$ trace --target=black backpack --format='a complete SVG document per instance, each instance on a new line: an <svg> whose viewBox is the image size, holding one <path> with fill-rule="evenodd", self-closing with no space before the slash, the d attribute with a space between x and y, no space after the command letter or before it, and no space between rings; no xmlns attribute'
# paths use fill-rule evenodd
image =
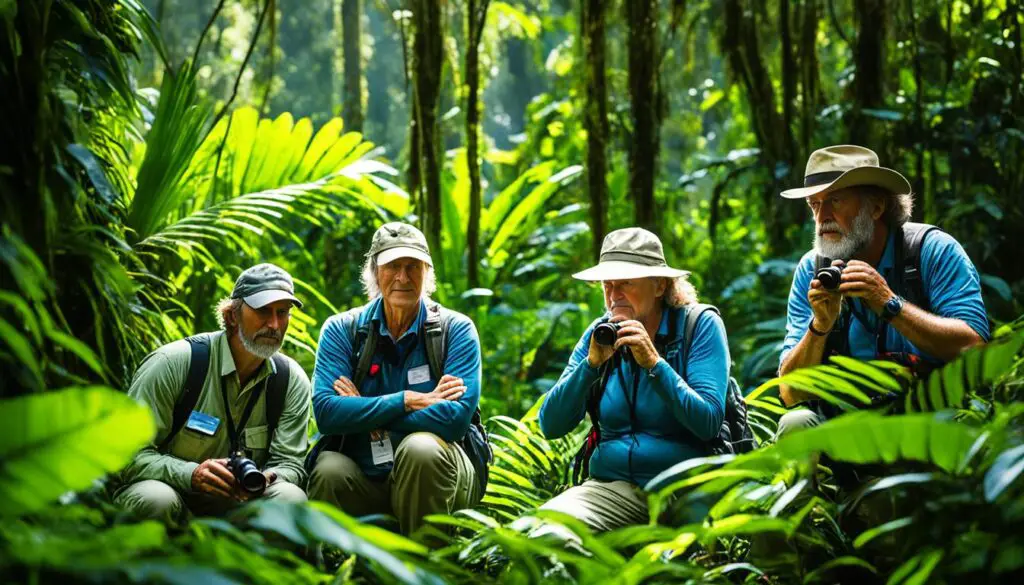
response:
<svg viewBox="0 0 1024 585"><path fill-rule="evenodd" d="M355 363L353 370L353 384L358 388L369 373L380 335L378 328L372 326L372 320L368 320L361 326L357 326L360 315L366 307L359 307L346 312L349 337L355 352L351 358ZM443 376L447 350L447 336L453 313L436 303L428 303L424 328L427 358L432 379L438 380ZM481 487L481 495L485 492L489 477L489 464L494 461L486 430L483 426L479 407L472 415L469 430L459 443L472 463ZM320 452L325 450L340 451L344 441L344 435L326 435L314 445L306 460L306 469L312 471Z"/></svg>
<svg viewBox="0 0 1024 585"><path fill-rule="evenodd" d="M211 334L199 334L186 339L190 345L191 353L188 371L182 392L175 404L170 431L158 447L159 452L165 453L176 435L180 432L198 402L209 368L211 338ZM281 354L274 354L272 358L277 372L271 374L266 386L265 406L269 441L272 440L282 414L290 376L290 367L288 361Z"/></svg>
<svg viewBox="0 0 1024 585"><path fill-rule="evenodd" d="M747 411L742 392L735 378L729 376L725 400L725 413L719 434L705 444L709 455L746 453L755 449L758 445L747 420ZM592 428L586 440L575 456L573 467L573 485L579 485L583 479L589 476L589 461L600 440L599 408L608 378L614 368L613 360L609 359L602 365L599 378L590 388L586 409L591 418ZM677 319L669 319L669 333L664 339L665 350L679 342L682 353L681 360L683 371L678 373L685 381L688 355L697 323L704 312L709 311L720 314L716 307L705 304L691 304L682 308L685 312L683 337L677 338Z"/></svg>

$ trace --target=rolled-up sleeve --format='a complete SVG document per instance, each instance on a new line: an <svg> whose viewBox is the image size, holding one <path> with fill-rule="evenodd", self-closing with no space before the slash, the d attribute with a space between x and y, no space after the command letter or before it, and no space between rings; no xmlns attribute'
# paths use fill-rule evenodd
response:
<svg viewBox="0 0 1024 585"><path fill-rule="evenodd" d="M586 405L590 387L599 377L599 369L591 367L587 359L591 335L598 320L589 326L574 348L567 365L556 383L546 395L539 413L539 425L545 437L551 439L563 436L575 428L583 419L586 413Z"/></svg>
<svg viewBox="0 0 1024 585"><path fill-rule="evenodd" d="M730 369L730 359L724 324L718 314L706 310L698 321L687 358L685 381L664 359L660 359L653 369L654 377L650 385L669 406L675 419L701 440L708 441L719 434L724 416L726 394Z"/></svg>
<svg viewBox="0 0 1024 585"><path fill-rule="evenodd" d="M952 236L940 231L933 231L927 235L922 245L921 256L921 270L926 294L929 300L931 311L940 316L961 320L969 326L984 340L990 340L989 323L982 295L980 276L964 249Z"/></svg>
<svg viewBox="0 0 1024 585"><path fill-rule="evenodd" d="M308 445L308 427L310 404L310 382L308 376L297 363L289 359L289 382L285 405L271 443L269 457L265 469L274 471L280 479L298 486L304 486L306 474L303 465Z"/></svg>
<svg viewBox="0 0 1024 585"><path fill-rule="evenodd" d="M479 406L481 387L481 351L479 337L474 325L467 317L459 315L454 317L448 333L446 354L443 374L450 375L463 380L466 390L458 400L449 400L441 401L421 410L408 413L392 421L387 428L407 433L423 431L433 433L448 441L459 441L468 431L473 414Z"/></svg>
<svg viewBox="0 0 1024 585"><path fill-rule="evenodd" d="M779 359L780 366L785 360L787 355L800 341L804 336L811 321L813 314L808 298L808 293L814 270L814 256L812 251L804 256L798 264L795 270L787 305L786 333Z"/></svg>
<svg viewBox="0 0 1024 585"><path fill-rule="evenodd" d="M346 321L354 316L342 314L329 318L322 328L314 367L312 404L315 419L321 434L341 434L367 432L384 427L404 414L404 397L402 392L375 397L364 397L338 396L333 389L333 382L342 376L352 379L351 359L353 350Z"/></svg>

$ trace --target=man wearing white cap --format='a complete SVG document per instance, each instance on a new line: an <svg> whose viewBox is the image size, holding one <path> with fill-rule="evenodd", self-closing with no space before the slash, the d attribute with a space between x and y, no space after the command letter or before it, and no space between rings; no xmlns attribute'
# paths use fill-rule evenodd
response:
<svg viewBox="0 0 1024 585"><path fill-rule="evenodd" d="M804 186L782 192L784 198L805 200L815 220L814 247L801 259L795 273L788 302L787 332L780 358L780 374L825 362L832 355L897 361L922 374L956 357L962 351L989 338L989 328L978 273L960 244L951 236L932 226L909 222L913 203L910 184L900 173L880 166L876 153L860 146L841 145L818 149L808 158ZM809 400L812 408L791 411L780 419L779 436L814 425L839 413L794 388L781 387L780 397L789 406Z"/></svg>
<svg viewBox="0 0 1024 585"><path fill-rule="evenodd" d="M648 523L647 495L642 488L659 473L682 460L710 455L710 442L719 436L725 412L730 363L725 327L716 309L696 304L696 291L686 279L688 272L668 267L658 236L639 227L612 231L604 240L598 265L574 275L577 279L602 283L607 313L590 324L578 342L557 384L548 392L539 414L540 427L547 438L559 438L574 429L589 412L594 429L586 450L579 454L585 467L589 467L590 478L541 506L577 517L594 530L609 530L630 524ZM688 314L692 309L695 324L689 341L684 339Z"/></svg>
<svg viewBox="0 0 1024 585"><path fill-rule="evenodd" d="M420 528L424 516L471 506L482 498L490 454L477 409L480 400L481 362L479 338L470 318L442 307L428 298L436 288L431 258L424 234L411 225L389 222L375 232L361 277L370 302L366 305L329 318L322 328L314 372L313 410L320 432L325 434L308 457L310 498L331 503L351 515L394 514L404 534Z"/></svg>
<svg viewBox="0 0 1024 585"><path fill-rule="evenodd" d="M308 376L294 360L278 353L288 328L291 308L302 304L294 295L292 277L274 264L259 264L241 272L230 297L218 303L217 315L223 331L202 334L168 344L151 353L137 369L128 394L151 407L158 431L152 445L142 450L119 476L123 485L115 497L115 502L146 518L179 517L187 510L197 514L218 514L257 496L305 502L305 472L301 461L306 452L310 387ZM231 454L239 454L254 467L241 466Z"/></svg>

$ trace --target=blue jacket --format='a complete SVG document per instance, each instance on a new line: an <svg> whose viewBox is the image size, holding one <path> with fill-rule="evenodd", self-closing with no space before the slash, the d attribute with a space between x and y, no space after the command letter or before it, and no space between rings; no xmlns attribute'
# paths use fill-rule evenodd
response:
<svg viewBox="0 0 1024 585"><path fill-rule="evenodd" d="M988 319L982 298L980 278L973 264L960 244L950 235L940 231L933 231L926 236L921 246L920 269L924 292L928 299L931 312L943 317L958 319L966 323L986 341L990 338ZM815 267L815 250L810 250L800 261L795 272L788 301L786 335L780 357L780 364L803 337L813 316L807 296ZM877 347L875 334L881 319L857 299L849 299L851 310L856 317L851 319L848 337L851 358L876 359ZM895 327L886 326L885 348L887 352L913 353L935 364L942 363L939 359L923 352L898 332ZM895 276L895 229L890 234L883 254L876 269L891 286Z"/></svg>
<svg viewBox="0 0 1024 585"><path fill-rule="evenodd" d="M342 451L356 462L365 473L372 477L386 476L393 464L373 465L368 433L377 429L388 430L393 448L409 433L421 431L433 433L450 442L461 440L468 430L480 398L481 362L479 337L472 321L464 315L453 312L447 338L446 358L443 372L463 379L467 390L458 401L445 401L415 412L405 412L402 390L426 393L433 391L439 381L430 377L423 328L426 318L426 306L421 302L417 318L397 342L392 339L386 323L382 300L377 298L365 306L358 316L356 329L370 321L379 329L380 337L372 363L378 366L376 374L367 376L359 388L360 397L339 397L333 389L333 381L342 376L353 379L353 349L346 314L333 315L322 327L313 375L313 412L319 431L325 435L344 434L345 440Z"/></svg>
<svg viewBox="0 0 1024 585"><path fill-rule="evenodd" d="M600 403L600 441L590 460L591 477L604 481L625 480L642 487L660 472L683 460L708 455L706 442L718 435L723 419L730 364L725 327L720 317L709 310L698 320L690 348L686 381L678 373L683 371L682 353L670 344L666 356L660 357L650 376L631 360L622 359L610 376ZM539 413L540 427L547 438L557 438L571 431L584 419L589 388L599 377L599 369L590 367L587 358L592 331L596 324L607 319L607 315L591 323L577 344L564 371L555 385L548 393ZM663 311L658 336L668 336L670 319L675 319L678 339L683 335L685 310L668 309ZM634 425L630 421L634 374L638 369Z"/></svg>

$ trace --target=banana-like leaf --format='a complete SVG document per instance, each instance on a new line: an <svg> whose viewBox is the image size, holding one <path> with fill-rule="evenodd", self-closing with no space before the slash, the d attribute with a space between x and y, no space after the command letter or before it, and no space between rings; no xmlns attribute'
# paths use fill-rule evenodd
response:
<svg viewBox="0 0 1024 585"><path fill-rule="evenodd" d="M0 516L16 515L39 510L65 492L84 489L102 475L119 470L128 463L137 451L152 440L155 428L150 411L124 394L106 387L93 386L71 388L19 397L0 401Z"/></svg>
<svg viewBox="0 0 1024 585"><path fill-rule="evenodd" d="M951 473L955 471L978 435L978 429L925 414L888 416L878 412L866 411L848 414L831 420L820 426L785 436L773 446L754 453L755 457L773 453L790 458L805 459L813 453L824 452L834 460L853 463L890 463L900 460L908 460L929 463Z"/></svg>

